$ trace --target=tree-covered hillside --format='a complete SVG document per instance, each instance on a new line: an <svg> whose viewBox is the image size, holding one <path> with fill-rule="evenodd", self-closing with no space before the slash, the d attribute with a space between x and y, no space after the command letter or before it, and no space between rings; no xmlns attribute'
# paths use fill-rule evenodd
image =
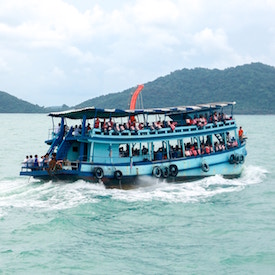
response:
<svg viewBox="0 0 275 275"><path fill-rule="evenodd" d="M201 68L177 70L164 77L160 77L152 82L145 83L141 94L144 108L157 107L166 107L223 101L236 101L235 113L244 114L275 114L275 68L270 66L259 63L252 63L252 64L234 67L223 70L213 69L213 70ZM0 113L36 113L58 111L69 109L66 105L60 106L55 106L46 108L35 105L19 99L4 92L0 92ZM130 98L136 87L121 92L105 95L85 101L74 107L85 107L94 106L104 108L116 108L125 109L129 108Z"/></svg>
<svg viewBox="0 0 275 275"><path fill-rule="evenodd" d="M0 91L0 113L36 113L45 112L44 108L37 105L32 104L28 102L17 98L5 92Z"/></svg>
<svg viewBox="0 0 275 275"><path fill-rule="evenodd" d="M45 113L68 110L66 109L70 108L67 105L47 107L40 107L39 105L35 105L28 102L20 99L5 92L0 91L0 113Z"/></svg>
<svg viewBox="0 0 275 275"><path fill-rule="evenodd" d="M142 91L143 104L144 108L186 105L222 101L236 101L235 113L244 114L275 114L275 68L270 66L259 63L252 63L252 64L240 66L223 70L213 69L214 70L200 68L190 69L184 69L173 72L166 76L157 79L151 82L144 84L144 88ZM120 93L110 94L91 99L76 106L79 107L95 106L105 108L129 108L129 103L131 95L136 88L132 88Z"/></svg>

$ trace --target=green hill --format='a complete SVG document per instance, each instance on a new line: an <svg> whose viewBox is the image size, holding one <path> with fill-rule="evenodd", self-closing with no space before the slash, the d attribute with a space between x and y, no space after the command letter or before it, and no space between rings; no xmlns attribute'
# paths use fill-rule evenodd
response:
<svg viewBox="0 0 275 275"><path fill-rule="evenodd" d="M213 69L213 70L201 68L177 70L164 77L161 77L151 82L146 83L142 91L143 105L144 108L155 107L161 107L185 105L190 105L200 103L223 101L236 101L235 113L244 114L275 114L275 68L270 66L259 63L252 63L252 64L234 67L223 70ZM129 103L131 95L135 91L135 87L119 93L110 94L88 100L75 107L82 107L95 106L105 108L129 108Z"/></svg>
<svg viewBox="0 0 275 275"><path fill-rule="evenodd" d="M142 98L143 106L136 106L142 108L165 107L222 101L236 101L235 113L242 114L275 114L275 68L270 66L259 63L252 63L252 64L228 68L224 70L199 68L178 70L166 76L160 77L151 82L145 83L141 94ZM65 110L69 108L67 105L60 106L55 106L46 108L35 105L0 91L0 113L40 113ZM76 108L94 106L104 108L116 108L125 109L129 108L130 98L136 87L133 87L122 92L114 93L94 98L74 106Z"/></svg>
<svg viewBox="0 0 275 275"><path fill-rule="evenodd" d="M47 107L40 107L39 105L35 105L23 100L19 99L18 98L7 93L2 91L0 91L0 113L46 113L59 111L63 111L69 109L67 105Z"/></svg>
<svg viewBox="0 0 275 275"><path fill-rule="evenodd" d="M44 108L37 105L32 104L28 102L17 98L5 92L0 91L0 113L38 113L45 112Z"/></svg>

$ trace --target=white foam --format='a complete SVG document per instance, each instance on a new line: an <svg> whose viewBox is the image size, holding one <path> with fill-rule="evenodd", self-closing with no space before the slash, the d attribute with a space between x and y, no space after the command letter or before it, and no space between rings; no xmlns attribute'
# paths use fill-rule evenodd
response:
<svg viewBox="0 0 275 275"><path fill-rule="evenodd" d="M114 200L120 200L129 202L138 201L162 201L174 203L184 203L201 201L223 193L238 192L244 189L246 185L262 183L268 171L260 167L249 166L245 168L241 177L236 179L225 179L219 175L192 182L172 183L168 183L164 181L160 181L150 178L143 178L137 188L128 190L120 189L106 189L103 184L94 184L79 180L73 183L64 183L60 182L56 183L51 182L41 183L35 180L28 180L20 178L13 181L0 181L0 217L5 215L5 209L12 207L26 207L30 208L34 207L43 210L53 210L71 208L82 204L93 203L100 203L103 197L107 197Z"/></svg>

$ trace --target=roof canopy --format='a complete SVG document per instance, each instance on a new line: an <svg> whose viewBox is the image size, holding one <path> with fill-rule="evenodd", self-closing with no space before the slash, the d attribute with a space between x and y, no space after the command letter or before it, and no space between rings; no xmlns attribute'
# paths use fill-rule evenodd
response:
<svg viewBox="0 0 275 275"><path fill-rule="evenodd" d="M142 109L129 110L111 109L104 109L92 107L85 108L65 111L63 112L54 112L49 114L49 116L54 117L60 117L72 119L82 119L85 115L87 119L92 119L96 117L100 118L121 117L126 117L144 114L154 115L155 114L163 114L170 115L168 114L194 113L198 112L203 111L203 112L211 110L219 109L223 107L235 105L235 102L220 102L216 103L199 104L192 106L183 106L162 108Z"/></svg>

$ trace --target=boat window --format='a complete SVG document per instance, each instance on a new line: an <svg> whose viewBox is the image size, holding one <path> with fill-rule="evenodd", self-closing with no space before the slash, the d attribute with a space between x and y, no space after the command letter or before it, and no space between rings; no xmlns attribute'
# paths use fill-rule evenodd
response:
<svg viewBox="0 0 275 275"><path fill-rule="evenodd" d="M129 144L120 144L119 147L119 156L122 157L129 157Z"/></svg>
<svg viewBox="0 0 275 275"><path fill-rule="evenodd" d="M182 140L178 139L179 140L170 140L169 143L169 154L170 158L178 158L183 156Z"/></svg>
<svg viewBox="0 0 275 275"><path fill-rule="evenodd" d="M167 159L167 145L165 141L161 141L163 142L153 142L152 144L152 148L154 156L154 160L158 160Z"/></svg>
<svg viewBox="0 0 275 275"><path fill-rule="evenodd" d="M237 140L236 133L234 130L230 130L232 131L226 132L226 140L227 148L230 148L238 146Z"/></svg>
<svg viewBox="0 0 275 275"><path fill-rule="evenodd" d="M139 144L134 143L133 145L132 143L132 149L131 147L132 152L132 156L139 156L140 152L140 149Z"/></svg>
<svg viewBox="0 0 275 275"><path fill-rule="evenodd" d="M149 153L148 144L149 143L140 143L140 148L142 156L143 155L147 155Z"/></svg>

